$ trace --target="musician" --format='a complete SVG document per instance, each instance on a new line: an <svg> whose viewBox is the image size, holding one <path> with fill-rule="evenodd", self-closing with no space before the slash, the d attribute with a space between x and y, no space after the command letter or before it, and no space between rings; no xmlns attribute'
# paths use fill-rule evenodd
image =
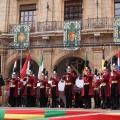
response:
<svg viewBox="0 0 120 120"><path fill-rule="evenodd" d="M20 80L17 76L17 75L14 71L13 76L13 77L10 81L10 99L9 97L11 107L15 107L16 105L16 100L18 96L18 83Z"/></svg>
<svg viewBox="0 0 120 120"><path fill-rule="evenodd" d="M83 100L81 95L82 93L82 87L84 86L79 86L78 88L77 81L75 85L74 87L75 91L75 108L82 107L83 107ZM83 84L83 75L82 74L78 75L78 78L76 80L76 81L78 80L82 82Z"/></svg>
<svg viewBox="0 0 120 120"><path fill-rule="evenodd" d="M83 88L84 92L84 104L85 104L84 108L86 109L87 107L87 109L91 108L91 98L94 94L93 87L92 87L93 73L92 75L90 67L86 67L86 72L88 73L84 74L84 90Z"/></svg>
<svg viewBox="0 0 120 120"><path fill-rule="evenodd" d="M18 83L18 91L17 104L18 107L22 105L22 90L21 92L23 85L23 83L24 82L20 81Z"/></svg>
<svg viewBox="0 0 120 120"><path fill-rule="evenodd" d="M51 92L50 96L52 99L52 108L56 107L56 100L58 96L59 98L58 89L58 83L60 79L57 75L57 66L55 64L54 69L53 77L51 78L52 82L51 87Z"/></svg>
<svg viewBox="0 0 120 120"><path fill-rule="evenodd" d="M100 83L101 83L100 79L100 75L101 74L97 73L97 69L95 69L94 79L93 83L94 91L94 104L95 102L94 108L99 108L100 106L100 95L99 97L100 89Z"/></svg>
<svg viewBox="0 0 120 120"><path fill-rule="evenodd" d="M65 75L63 75L62 79L66 81L65 88L66 104L66 108L69 108L70 107L71 109L72 105L72 97L74 94L74 85L75 77L76 79L74 72L73 74L72 70L70 66L68 66L66 71L67 71Z"/></svg>
<svg viewBox="0 0 120 120"><path fill-rule="evenodd" d="M117 63L116 62L118 61L115 61L112 66L112 70L110 75L110 79L111 93L111 109L118 109L119 107L119 99L118 86L119 75L117 69Z"/></svg>
<svg viewBox="0 0 120 120"><path fill-rule="evenodd" d="M49 106L48 105L48 99L50 95L50 91L49 93L50 89L50 84L48 82L48 71L46 71L45 74L45 82L46 80L45 89L45 107Z"/></svg>
<svg viewBox="0 0 120 120"><path fill-rule="evenodd" d="M27 107L32 107L33 103L32 104L34 93L33 84L36 79L35 80L35 76L33 76L33 72L30 70L29 69L29 74L27 75L26 76L23 80L27 82L26 83L23 93L24 94L22 95L27 97Z"/></svg>
<svg viewBox="0 0 120 120"><path fill-rule="evenodd" d="M108 104L109 103L110 91L109 79L110 75L107 68L107 63L109 62L105 61L104 65L104 69L102 75L100 79L101 79L101 85L100 83L101 91L102 103L101 108L104 109L109 107Z"/></svg>
<svg viewBox="0 0 120 120"><path fill-rule="evenodd" d="M38 81L36 77L35 78L35 79L33 83L33 87L34 95L32 97L32 104L33 102L32 107L33 107L37 106L36 99L36 95L37 85ZM34 75L33 74L33 76L34 76Z"/></svg>
<svg viewBox="0 0 120 120"><path fill-rule="evenodd" d="M40 85L40 92L39 90L40 96L40 107L45 107L45 103L46 89L46 85L48 82L49 81L45 79L45 73L46 69L44 68L41 76L40 77L40 81L39 79Z"/></svg>

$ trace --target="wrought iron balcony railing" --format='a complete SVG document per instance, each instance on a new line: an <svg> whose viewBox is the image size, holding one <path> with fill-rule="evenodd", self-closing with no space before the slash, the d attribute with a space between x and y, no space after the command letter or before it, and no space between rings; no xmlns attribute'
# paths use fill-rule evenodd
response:
<svg viewBox="0 0 120 120"><path fill-rule="evenodd" d="M101 28L113 28L114 18L111 18L105 17L103 18L93 18L83 19L81 22L81 29L84 30L92 30L94 29L99 30ZM31 32L40 32L55 31L62 31L64 27L64 22L62 21L47 21L43 22L39 22L31 26ZM14 32L14 28L15 24L10 24L9 27L8 33L11 34L15 33Z"/></svg>
<svg viewBox="0 0 120 120"><path fill-rule="evenodd" d="M63 22L59 21L47 21L45 22L38 22L37 25L37 32L51 31L56 31L63 30Z"/></svg>
<svg viewBox="0 0 120 120"><path fill-rule="evenodd" d="M90 18L82 20L82 30L90 29L94 29L105 28L113 28L113 26L114 18L111 18L105 17L103 18Z"/></svg>

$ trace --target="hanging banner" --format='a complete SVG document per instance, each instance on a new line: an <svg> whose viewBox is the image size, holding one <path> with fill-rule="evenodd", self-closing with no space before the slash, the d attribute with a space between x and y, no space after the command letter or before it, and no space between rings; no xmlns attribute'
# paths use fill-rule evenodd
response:
<svg viewBox="0 0 120 120"><path fill-rule="evenodd" d="M14 28L14 45L16 48L17 49L25 49L26 46L29 46L30 30L31 24L22 24L20 25L16 25Z"/></svg>
<svg viewBox="0 0 120 120"><path fill-rule="evenodd" d="M114 42L120 42L120 17L115 17L114 20Z"/></svg>
<svg viewBox="0 0 120 120"><path fill-rule="evenodd" d="M64 21L64 40L63 38L64 46L64 50L78 50L80 47L79 46L81 39L81 21L77 21L73 20L75 21Z"/></svg>

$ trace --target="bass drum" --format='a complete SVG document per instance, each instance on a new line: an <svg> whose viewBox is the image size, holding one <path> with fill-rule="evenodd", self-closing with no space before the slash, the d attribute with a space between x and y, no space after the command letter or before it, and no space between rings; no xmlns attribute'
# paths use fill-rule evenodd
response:
<svg viewBox="0 0 120 120"><path fill-rule="evenodd" d="M80 88L83 88L84 84L84 80L82 79L77 78L75 82L76 86Z"/></svg>
<svg viewBox="0 0 120 120"><path fill-rule="evenodd" d="M65 85L65 81L61 79L58 84L58 91L64 91Z"/></svg>

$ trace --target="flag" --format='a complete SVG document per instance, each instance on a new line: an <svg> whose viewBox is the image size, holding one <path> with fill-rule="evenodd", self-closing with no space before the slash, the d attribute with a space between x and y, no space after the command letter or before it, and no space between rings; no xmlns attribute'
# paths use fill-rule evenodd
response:
<svg viewBox="0 0 120 120"><path fill-rule="evenodd" d="M116 17L114 18L114 22L113 26L114 24L113 28L115 29L113 29L114 37L114 42L120 42L120 23L119 25L120 21L120 17Z"/></svg>
<svg viewBox="0 0 120 120"><path fill-rule="evenodd" d="M118 69L120 72L120 51L119 49L118 56Z"/></svg>
<svg viewBox="0 0 120 120"><path fill-rule="evenodd" d="M86 55L85 60L84 69L83 73L86 74L86 67L88 59L88 54L86 50Z"/></svg>
<svg viewBox="0 0 120 120"><path fill-rule="evenodd" d="M30 32L30 30L31 24L22 24L18 25L15 25L14 30L14 45L16 48L17 49L21 48L24 49L25 49L25 47L29 46Z"/></svg>
<svg viewBox="0 0 120 120"><path fill-rule="evenodd" d="M64 21L64 35L63 40L64 46L64 50L76 50L80 49L79 45L81 40L81 21L79 20L73 20L69 21Z"/></svg>
<svg viewBox="0 0 120 120"><path fill-rule="evenodd" d="M13 68L12 75L16 72L17 66L18 54L18 52L14 60L14 64Z"/></svg>
<svg viewBox="0 0 120 120"><path fill-rule="evenodd" d="M104 64L105 60L104 53L104 49L103 47L102 58L102 71L104 68Z"/></svg>
<svg viewBox="0 0 120 120"><path fill-rule="evenodd" d="M40 59L40 63L38 73L38 79L40 79L43 69L43 52Z"/></svg>
<svg viewBox="0 0 120 120"><path fill-rule="evenodd" d="M16 56L14 63L12 75L16 70L17 66L17 58Z"/></svg>
<svg viewBox="0 0 120 120"><path fill-rule="evenodd" d="M29 53L24 64L22 69L20 73L21 78L24 78L26 75L27 73L28 75L30 63L30 53Z"/></svg>

